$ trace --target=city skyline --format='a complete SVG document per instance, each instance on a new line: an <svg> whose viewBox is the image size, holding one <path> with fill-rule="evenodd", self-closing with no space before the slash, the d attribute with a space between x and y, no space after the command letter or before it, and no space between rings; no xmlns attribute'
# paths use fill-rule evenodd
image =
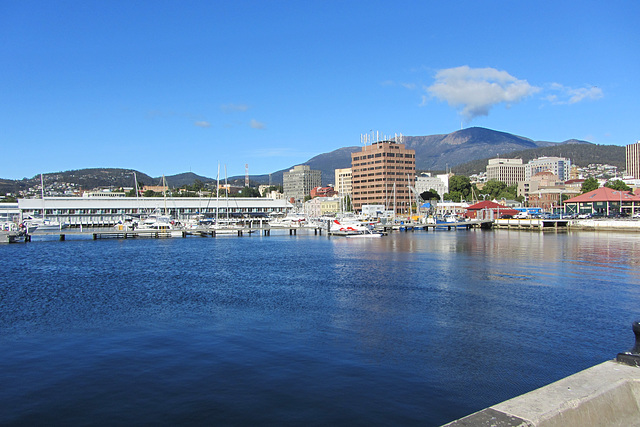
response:
<svg viewBox="0 0 640 427"><path fill-rule="evenodd" d="M531 10L532 5L508 2L437 4L409 1L394 4L372 1L335 2L251 1L229 2L97 2L93 3L29 1L2 5L0 33L5 41L0 50L5 67L0 68L0 124L8 160L0 173L0 178L19 179L43 173L97 167L132 168L156 176L190 172L213 177L218 163L227 164L229 176L244 175L247 163L251 175L265 174L302 163L316 155L360 143L360 134L376 131L389 135L400 133L413 136L450 133L462 127L481 126L538 140L561 142L574 137L599 144L628 145L640 139L636 122L640 86L634 74L640 64L637 46L640 31L633 21L640 11L637 2L586 2L576 5L548 3Z"/></svg>

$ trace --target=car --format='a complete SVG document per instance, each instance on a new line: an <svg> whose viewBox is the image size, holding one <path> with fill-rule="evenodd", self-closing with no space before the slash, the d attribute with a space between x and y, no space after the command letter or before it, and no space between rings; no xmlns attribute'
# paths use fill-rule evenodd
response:
<svg viewBox="0 0 640 427"><path fill-rule="evenodd" d="M633 218L640 218L640 212L636 212L638 213L633 214Z"/></svg>

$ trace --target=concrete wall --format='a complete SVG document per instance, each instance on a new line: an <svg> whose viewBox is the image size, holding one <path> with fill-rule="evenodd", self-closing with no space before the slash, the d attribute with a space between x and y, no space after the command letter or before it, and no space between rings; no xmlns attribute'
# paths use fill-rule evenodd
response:
<svg viewBox="0 0 640 427"><path fill-rule="evenodd" d="M541 388L460 419L445 425L450 427L477 426L568 427L599 426L619 426L640 427L640 368L626 365L613 361L608 361Z"/></svg>

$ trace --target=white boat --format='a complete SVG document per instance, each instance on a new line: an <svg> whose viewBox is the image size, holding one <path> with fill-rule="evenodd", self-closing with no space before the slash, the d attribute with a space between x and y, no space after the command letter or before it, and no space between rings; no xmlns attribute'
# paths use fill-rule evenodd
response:
<svg viewBox="0 0 640 427"><path fill-rule="evenodd" d="M283 218L272 218L269 222L270 226L275 228L282 227L286 228L295 227L302 227L307 224L307 220L306 216L299 214L291 214L291 213Z"/></svg>
<svg viewBox="0 0 640 427"><path fill-rule="evenodd" d="M69 223L61 223L57 221L46 218L33 218L31 217L23 221L30 233L36 230L41 231L55 231L64 229L69 227Z"/></svg>
<svg viewBox="0 0 640 427"><path fill-rule="evenodd" d="M348 222L341 222L337 219L334 219L331 223L329 233L333 235L337 235L349 237L381 237L382 233L373 232L371 224L354 221Z"/></svg>
<svg viewBox="0 0 640 427"><path fill-rule="evenodd" d="M9 221L2 224L0 231L0 243L7 243L22 242L29 241L29 237L25 227L23 224L19 225L13 222Z"/></svg>
<svg viewBox="0 0 640 427"><path fill-rule="evenodd" d="M171 216L167 215L151 214L146 218L142 220L137 222L134 229L143 230L174 230L174 223Z"/></svg>
<svg viewBox="0 0 640 427"><path fill-rule="evenodd" d="M59 221L48 219L45 215L46 211L45 204L44 185L43 174L41 174L41 188L42 210L42 218L36 218L30 217L24 221L26 227L29 229L33 227L40 231L54 231L63 229L69 227L69 223L60 223Z"/></svg>

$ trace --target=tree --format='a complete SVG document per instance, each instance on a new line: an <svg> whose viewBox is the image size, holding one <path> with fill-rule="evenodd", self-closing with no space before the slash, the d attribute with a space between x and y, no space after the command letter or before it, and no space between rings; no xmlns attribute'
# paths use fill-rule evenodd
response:
<svg viewBox="0 0 640 427"><path fill-rule="evenodd" d="M458 191L449 191L451 192L443 194L443 199L445 200L449 200L453 202L459 202L463 199L462 194Z"/></svg>
<svg viewBox="0 0 640 427"><path fill-rule="evenodd" d="M599 184L597 180L592 177L588 177L583 183L581 187L581 192L582 194L587 193L596 189L599 188Z"/></svg>
<svg viewBox="0 0 640 427"><path fill-rule="evenodd" d="M605 187L612 188L610 189L621 191L629 191L632 189L621 180L614 180L612 181L608 181L605 185Z"/></svg>
<svg viewBox="0 0 640 427"><path fill-rule="evenodd" d="M239 197L260 197L260 194L258 190L254 188L250 187L244 187L238 194Z"/></svg>
<svg viewBox="0 0 640 427"><path fill-rule="evenodd" d="M443 198L458 202L462 200L460 199L470 200L471 196L471 185L469 177L464 176L460 175L455 175L449 178L449 193L446 193L451 197L446 197L447 195L443 195Z"/></svg>
<svg viewBox="0 0 640 427"><path fill-rule="evenodd" d="M420 196L423 200L427 201L428 200L440 200L440 197L436 190L432 189L429 190L424 192L420 194Z"/></svg>
<svg viewBox="0 0 640 427"><path fill-rule="evenodd" d="M492 180L487 181L483 187L482 192L486 194L489 194L491 199L496 199L500 198L501 193L505 191L507 187L506 183L494 179L490 179Z"/></svg>
<svg viewBox="0 0 640 427"><path fill-rule="evenodd" d="M195 179L193 185L191 186L193 190L193 191L197 192L202 190L204 188L204 184L201 180L197 179Z"/></svg>

